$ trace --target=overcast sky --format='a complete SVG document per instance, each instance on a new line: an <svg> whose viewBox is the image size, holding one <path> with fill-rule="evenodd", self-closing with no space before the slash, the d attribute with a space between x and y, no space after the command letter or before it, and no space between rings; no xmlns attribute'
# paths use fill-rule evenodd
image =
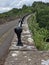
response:
<svg viewBox="0 0 49 65"><path fill-rule="evenodd" d="M35 1L38 1L49 2L49 0L0 0L0 13L8 11L12 9L13 8L21 8L25 3L28 7L28 5L33 5L31 4Z"/></svg>

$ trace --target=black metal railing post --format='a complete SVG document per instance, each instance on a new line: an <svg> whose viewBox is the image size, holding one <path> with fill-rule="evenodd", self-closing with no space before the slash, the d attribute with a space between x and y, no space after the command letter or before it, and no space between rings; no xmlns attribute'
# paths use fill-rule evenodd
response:
<svg viewBox="0 0 49 65"><path fill-rule="evenodd" d="M23 44L21 40L21 35L23 28L22 30L22 25L24 20L24 16L19 22L18 27L17 26L14 30L17 35L18 40L17 45L18 46L23 46Z"/></svg>
<svg viewBox="0 0 49 65"><path fill-rule="evenodd" d="M18 43L17 41L17 46L23 46L23 44L21 40L21 39L22 27L16 27L15 30L16 35L17 33Z"/></svg>

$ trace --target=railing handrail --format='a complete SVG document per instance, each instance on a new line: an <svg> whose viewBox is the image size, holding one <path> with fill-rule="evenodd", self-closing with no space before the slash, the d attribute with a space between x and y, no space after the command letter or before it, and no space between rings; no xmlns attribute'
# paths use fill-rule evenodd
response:
<svg viewBox="0 0 49 65"><path fill-rule="evenodd" d="M22 30L22 25L24 21L24 19L27 15L28 17L28 14L24 16L19 20L18 27L17 26L14 30L17 35L18 41L17 46L23 46L23 44L21 40L21 35L23 28Z"/></svg>

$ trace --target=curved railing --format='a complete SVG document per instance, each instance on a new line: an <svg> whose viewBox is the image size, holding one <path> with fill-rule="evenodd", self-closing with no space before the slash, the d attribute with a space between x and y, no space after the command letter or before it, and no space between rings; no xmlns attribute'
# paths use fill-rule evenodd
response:
<svg viewBox="0 0 49 65"><path fill-rule="evenodd" d="M26 17L30 14L26 14L26 15L22 17L19 21L18 25L14 30L17 35L18 40L17 45L18 46L23 46L23 44L21 40L21 35L23 28L22 30L22 25L24 21L25 17Z"/></svg>

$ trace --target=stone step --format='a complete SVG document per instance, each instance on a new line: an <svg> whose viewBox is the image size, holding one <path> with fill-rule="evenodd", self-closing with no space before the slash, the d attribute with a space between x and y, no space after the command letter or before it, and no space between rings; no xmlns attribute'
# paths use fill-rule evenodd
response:
<svg viewBox="0 0 49 65"><path fill-rule="evenodd" d="M20 51L18 50L24 51L26 51L29 50L27 51L31 50L29 51L36 50L37 50L34 45L23 44L23 46L16 46L17 44L17 42L13 42L9 49L10 51L14 50L18 51L16 50Z"/></svg>
<svg viewBox="0 0 49 65"><path fill-rule="evenodd" d="M35 48L29 48L29 45L27 48L17 47L10 48L9 51L37 51L37 49Z"/></svg>

